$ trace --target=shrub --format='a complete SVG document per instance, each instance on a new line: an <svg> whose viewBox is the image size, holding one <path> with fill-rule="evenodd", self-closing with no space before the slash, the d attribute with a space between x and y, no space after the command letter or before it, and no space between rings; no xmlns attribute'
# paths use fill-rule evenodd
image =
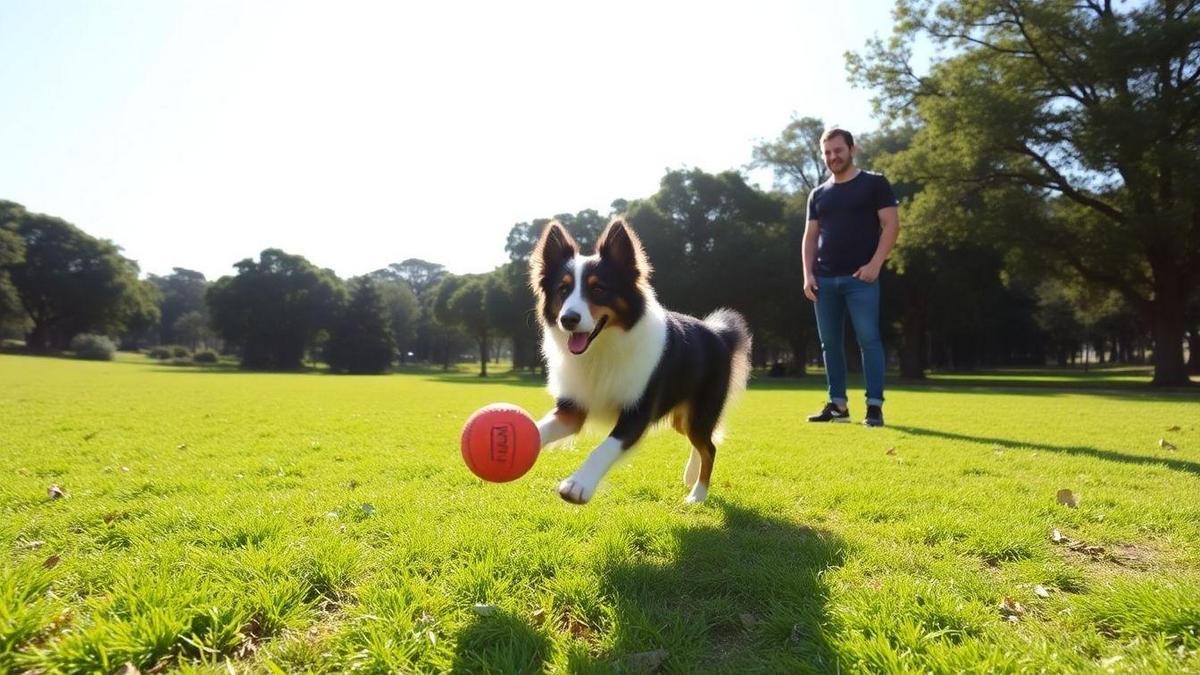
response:
<svg viewBox="0 0 1200 675"><path fill-rule="evenodd" d="M179 345L174 345L170 347L172 356L176 358L186 359L191 356L191 352L186 347Z"/></svg>
<svg viewBox="0 0 1200 675"><path fill-rule="evenodd" d="M158 346L147 350L146 355L150 358L160 360L165 360L171 357L170 349L164 346Z"/></svg>
<svg viewBox="0 0 1200 675"><path fill-rule="evenodd" d="M116 347L112 340L104 336L85 333L75 336L70 343L70 348L78 358L92 360L112 360Z"/></svg>
<svg viewBox="0 0 1200 675"><path fill-rule="evenodd" d="M194 353L193 360L195 363L214 364L218 362L218 355L213 351L209 350L205 350Z"/></svg>

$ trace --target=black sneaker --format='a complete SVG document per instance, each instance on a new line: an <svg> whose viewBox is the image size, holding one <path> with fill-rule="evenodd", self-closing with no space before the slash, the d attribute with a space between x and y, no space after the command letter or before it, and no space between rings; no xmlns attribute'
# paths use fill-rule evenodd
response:
<svg viewBox="0 0 1200 675"><path fill-rule="evenodd" d="M850 415L848 409L840 410L833 402L828 402L819 414L811 415L807 417L807 422L840 422L844 423L850 421Z"/></svg>
<svg viewBox="0 0 1200 675"><path fill-rule="evenodd" d="M881 406L875 405L868 405L866 415L863 421L864 426L876 427L880 427L884 426L884 421Z"/></svg>

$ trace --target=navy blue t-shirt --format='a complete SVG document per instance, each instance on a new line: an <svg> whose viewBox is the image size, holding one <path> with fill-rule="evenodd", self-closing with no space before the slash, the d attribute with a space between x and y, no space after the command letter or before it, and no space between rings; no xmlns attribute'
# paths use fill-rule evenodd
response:
<svg viewBox="0 0 1200 675"><path fill-rule="evenodd" d="M814 276L841 276L850 275L869 262L875 253L880 239L881 225L877 212L881 209L898 205L898 201L888 180L883 175L863 170L853 178L843 183L836 183L830 179L813 190L808 198L808 220L818 221L819 235Z"/></svg>

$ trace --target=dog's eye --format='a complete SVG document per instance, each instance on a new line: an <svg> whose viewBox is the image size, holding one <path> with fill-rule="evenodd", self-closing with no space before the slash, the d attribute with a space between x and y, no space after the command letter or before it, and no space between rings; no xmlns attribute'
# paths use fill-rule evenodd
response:
<svg viewBox="0 0 1200 675"><path fill-rule="evenodd" d="M607 289L603 286L599 284L595 284L590 288L590 292L592 296L597 298L602 297L607 293Z"/></svg>

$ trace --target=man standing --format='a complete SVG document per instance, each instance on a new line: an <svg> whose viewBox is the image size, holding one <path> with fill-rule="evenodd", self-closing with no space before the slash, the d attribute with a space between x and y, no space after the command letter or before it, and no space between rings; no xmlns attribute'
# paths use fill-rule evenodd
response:
<svg viewBox="0 0 1200 675"><path fill-rule="evenodd" d="M878 278L882 267L896 240L899 231L898 202L890 184L884 176L858 169L853 161L857 150L850 132L836 127L823 133L821 139L824 162L831 174L830 178L811 192L808 201L808 218L803 242L804 294L814 302L828 385L828 401L821 412L808 417L808 422L847 422L851 418L847 405L844 335L845 315L849 313L862 355L866 387L867 412L863 422L867 426L884 426L882 411L885 358L879 329L880 293Z"/></svg>

